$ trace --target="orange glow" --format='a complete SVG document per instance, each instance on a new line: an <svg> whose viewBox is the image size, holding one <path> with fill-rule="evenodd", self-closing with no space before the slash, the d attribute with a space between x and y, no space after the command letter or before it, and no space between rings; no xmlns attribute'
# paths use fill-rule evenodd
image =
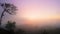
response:
<svg viewBox="0 0 60 34"><path fill-rule="evenodd" d="M42 5L32 4L29 4L22 6L21 10L18 11L17 17L25 19L25 22L23 21L25 24L33 26L31 25L37 25L38 24L42 25L43 24L48 24L46 23L45 22L52 22L52 21L60 18L60 14L59 16L56 12L56 8L52 6L48 6L46 7L45 5L41 4ZM49 24L51 23L47 23ZM20 13L20 11L21 11L21 12Z"/></svg>

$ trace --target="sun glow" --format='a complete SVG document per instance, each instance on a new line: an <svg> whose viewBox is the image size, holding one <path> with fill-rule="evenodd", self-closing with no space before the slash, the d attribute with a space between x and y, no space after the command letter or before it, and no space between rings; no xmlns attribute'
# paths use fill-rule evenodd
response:
<svg viewBox="0 0 60 34"><path fill-rule="evenodd" d="M41 5L32 3L30 4L22 5L22 8L19 9L21 9L18 13L18 17L21 18L26 19L32 21L36 21L34 20L38 21L36 20L40 21L38 20L44 20L57 19L59 17L56 12L56 8L52 6L48 5L50 6L45 6L45 4L39 4ZM21 11L21 12L20 13L20 11Z"/></svg>
<svg viewBox="0 0 60 34"><path fill-rule="evenodd" d="M42 10L39 10L39 8L36 9L35 11L35 8L32 11L31 8L30 9L27 9L27 8L25 10L22 10L22 12L21 13L20 12L18 12L19 15L18 16L20 15L20 17L31 21L35 21L35 20L49 20L49 19L58 19L59 18L59 15L58 14L52 14L47 11L44 10L43 12ZM21 15L20 14L21 14Z"/></svg>

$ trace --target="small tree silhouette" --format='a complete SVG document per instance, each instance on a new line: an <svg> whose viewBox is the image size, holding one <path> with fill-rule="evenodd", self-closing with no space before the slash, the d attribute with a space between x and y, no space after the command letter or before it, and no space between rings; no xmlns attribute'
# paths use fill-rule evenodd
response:
<svg viewBox="0 0 60 34"><path fill-rule="evenodd" d="M11 15L15 14L16 9L17 11L16 6L12 5L14 4L4 3L0 3L0 5L3 9L3 11L0 18L0 24L1 26L2 19L4 15L5 12L11 14Z"/></svg>
<svg viewBox="0 0 60 34"><path fill-rule="evenodd" d="M16 22L7 21L9 22L6 24L6 28L9 30L14 29L16 25L15 26Z"/></svg>
<svg viewBox="0 0 60 34"><path fill-rule="evenodd" d="M16 26L16 24L15 26L16 22L7 21L9 22L6 24L6 29L12 34L16 33L14 31L14 30Z"/></svg>

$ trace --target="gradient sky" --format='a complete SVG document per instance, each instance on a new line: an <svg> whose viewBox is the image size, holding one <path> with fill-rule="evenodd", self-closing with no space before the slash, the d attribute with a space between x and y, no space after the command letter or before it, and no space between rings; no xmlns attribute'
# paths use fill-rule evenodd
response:
<svg viewBox="0 0 60 34"><path fill-rule="evenodd" d="M27 21L27 24L34 24L33 22L32 23L28 23L30 19L30 21L34 21L35 22L34 20L38 21L38 22L42 20L43 23L38 23L38 24L44 25L45 24L46 25L46 23L44 23L46 21L48 22L48 20L52 19L53 20L53 23L52 23L52 21L49 21L49 23L47 23L51 25L51 22L52 24L56 24L56 22L55 21L58 21L56 19L60 19L60 15L59 15L60 14L60 3L59 0L0 0L1 3L5 3L5 2L14 4L15 6L17 6L17 9L18 9L17 14L13 16L10 15L8 16L7 14L6 16L4 17L3 21L5 22L9 20L16 21L18 25L22 25L22 24L25 24L26 21ZM6 17L7 16L7 18ZM5 21L5 20L7 20ZM1 9L0 9L1 10ZM1 12L0 12L1 13ZM55 20L54 20L55 19ZM4 23L3 23L4 24ZM58 24L58 23L57 24ZM35 25L36 25L36 24Z"/></svg>

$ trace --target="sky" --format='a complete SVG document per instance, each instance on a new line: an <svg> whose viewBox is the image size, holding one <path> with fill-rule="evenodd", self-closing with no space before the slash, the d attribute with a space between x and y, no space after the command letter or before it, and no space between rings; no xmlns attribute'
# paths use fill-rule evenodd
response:
<svg viewBox="0 0 60 34"><path fill-rule="evenodd" d="M59 23L60 17L60 0L0 0L1 3L6 3L4 2L14 4L17 8L19 10L16 11L16 15L12 15L6 14L3 18L3 22L6 22L9 20L12 21L16 21L17 23L15 24L20 25L30 25L37 26L35 25L41 26L46 25L53 25L60 24L56 22L58 21ZM0 15L2 10L1 9L3 8L0 8L1 12L0 10ZM6 23L2 23L4 24ZM51 24L51 23L52 23L53 24Z"/></svg>

